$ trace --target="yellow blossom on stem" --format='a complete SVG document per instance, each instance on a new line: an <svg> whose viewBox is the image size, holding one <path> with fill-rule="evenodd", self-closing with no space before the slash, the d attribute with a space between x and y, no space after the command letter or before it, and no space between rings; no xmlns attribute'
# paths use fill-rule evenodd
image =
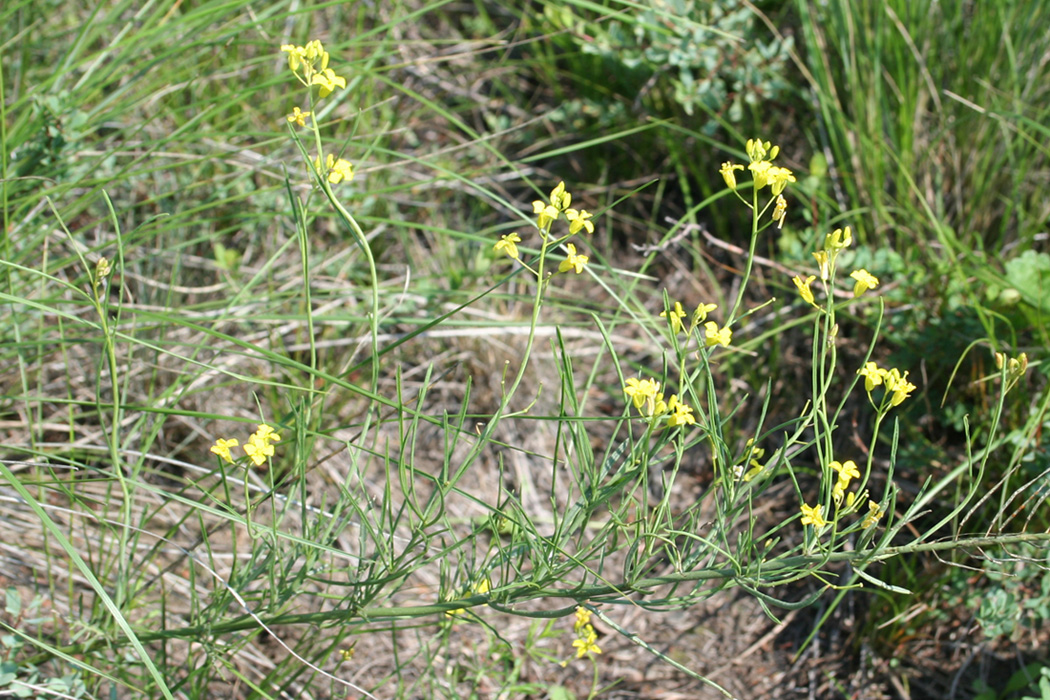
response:
<svg viewBox="0 0 1050 700"><path fill-rule="evenodd" d="M333 154L329 153L326 157L325 166L324 170L327 172L327 178L330 183L337 184L345 180L349 182L354 179L353 165L349 162L343 159L336 159ZM322 170L319 156L314 161L315 167L320 171Z"/></svg>
<svg viewBox="0 0 1050 700"><path fill-rule="evenodd" d="M737 188L737 184L734 171L737 170L744 170L744 166L739 164L735 164L728 162L724 162L719 171L723 178L728 188L735 191Z"/></svg>
<svg viewBox="0 0 1050 700"><path fill-rule="evenodd" d="M504 252L509 258L518 259L519 255L516 243L522 242L517 232L505 235L492 247L497 252Z"/></svg>
<svg viewBox="0 0 1050 700"><path fill-rule="evenodd" d="M289 123L295 123L302 128L306 125L305 118L310 116L312 112L306 111L301 111L299 107L297 106L293 108L293 113L287 116L286 118Z"/></svg>
<svg viewBox="0 0 1050 700"><path fill-rule="evenodd" d="M574 629L577 633L590 623L592 612L588 609L578 605L575 609L575 618Z"/></svg>
<svg viewBox="0 0 1050 700"><path fill-rule="evenodd" d="M803 504L801 507L802 516L801 525L813 525L818 528L822 527L828 524L826 520L822 517L822 513L823 505L818 505L813 507Z"/></svg>
<svg viewBox="0 0 1050 700"><path fill-rule="evenodd" d="M898 369L894 368L884 373L884 381L887 391L891 393L890 406L899 406L917 387L907 379L908 371L901 375Z"/></svg>
<svg viewBox="0 0 1050 700"><path fill-rule="evenodd" d="M234 461L231 453L230 448L238 446L239 443L237 439L225 439L219 438L210 449L210 452L217 455L228 463L232 463Z"/></svg>
<svg viewBox="0 0 1050 700"><path fill-rule="evenodd" d="M787 200L779 193L777 196L775 207L771 218L773 222L778 222L778 229L782 228L787 207Z"/></svg>
<svg viewBox="0 0 1050 700"><path fill-rule="evenodd" d="M641 409L647 400L655 399L659 391L659 383L651 379L640 380L636 378L628 378L624 387L624 392L631 398L634 405L637 409Z"/></svg>
<svg viewBox="0 0 1050 700"><path fill-rule="evenodd" d="M781 167L773 166L765 173L771 185L771 192L775 195L780 195L783 191L788 183L797 182L791 170Z"/></svg>
<svg viewBox="0 0 1050 700"><path fill-rule="evenodd" d="M669 318L672 330L676 334L684 330L684 325L682 320L686 315L681 303L676 301L673 310L671 310ZM666 310L660 313L660 317L664 318L668 318L668 311Z"/></svg>
<svg viewBox="0 0 1050 700"><path fill-rule="evenodd" d="M262 466L266 461L268 457L272 457L275 453L274 447L269 442L250 440L243 448L246 453L256 466Z"/></svg>
<svg viewBox="0 0 1050 700"><path fill-rule="evenodd" d="M768 161L762 161L752 162L748 167L751 171L753 176L755 189L760 190L772 181L770 170L775 167Z"/></svg>
<svg viewBox="0 0 1050 700"><path fill-rule="evenodd" d="M882 385L885 371L881 369L873 362L867 362L863 368L857 372L865 378L865 389L869 394L876 387Z"/></svg>
<svg viewBox="0 0 1050 700"><path fill-rule="evenodd" d="M545 231L549 230L551 223L557 219L560 213L558 209L552 205L546 204L539 200L533 202L534 215L537 214L537 226L541 231Z"/></svg>
<svg viewBox="0 0 1050 700"><path fill-rule="evenodd" d="M570 206L572 197L570 193L566 191L564 181L560 181L556 187L550 192L550 199L551 205L555 207L558 211L563 212Z"/></svg>
<svg viewBox="0 0 1050 700"><path fill-rule="evenodd" d="M795 276L792 280L797 288L801 297L808 303L818 308L815 302L814 295L810 287L811 283L817 278L814 276L809 276L804 280L799 276Z"/></svg>
<svg viewBox="0 0 1050 700"><path fill-rule="evenodd" d="M320 85L319 96L322 98L328 96L336 87L345 88L347 84L345 78L336 75L330 67L314 74L311 78L311 85Z"/></svg>
<svg viewBox="0 0 1050 700"><path fill-rule="evenodd" d="M676 395L671 395L666 407L670 413L668 420L668 427L672 428L684 425L692 425L696 422L691 409L688 405L680 401Z"/></svg>
<svg viewBox="0 0 1050 700"><path fill-rule="evenodd" d="M875 289L879 283L878 279L872 275L865 269L859 269L849 274L856 282L854 288L854 297L859 296L869 289Z"/></svg>
<svg viewBox="0 0 1050 700"><path fill-rule="evenodd" d="M830 261L828 253L825 251L819 251L812 254L818 263L818 267L822 281L827 282L830 277Z"/></svg>
<svg viewBox="0 0 1050 700"><path fill-rule="evenodd" d="M847 486L852 478L860 478L860 472L857 466L853 460L848 460L843 463L836 461L831 462L828 466L830 470L835 471L838 475L838 481Z"/></svg>
<svg viewBox="0 0 1050 700"><path fill-rule="evenodd" d="M593 234L595 229L592 221L589 221L593 215L586 210L566 209L565 212L566 219L570 222L569 231L570 234L575 234L584 229L589 234Z"/></svg>
<svg viewBox="0 0 1050 700"><path fill-rule="evenodd" d="M702 322L706 321L708 314L719 307L715 304L707 304L701 303L694 311L692 315L691 322L693 327L698 326Z"/></svg>
<svg viewBox="0 0 1050 700"><path fill-rule="evenodd" d="M874 526L885 513L876 502L869 500L868 509L869 507L869 512L861 524L862 528L867 529Z"/></svg>
<svg viewBox="0 0 1050 700"><path fill-rule="evenodd" d="M731 329L727 326L723 328L719 329L718 324L712 321L705 324L705 335L706 337L705 344L709 347L720 344L728 348L731 341L732 335Z"/></svg>
<svg viewBox="0 0 1050 700"><path fill-rule="evenodd" d="M749 157L752 162L764 160L768 154L770 160L774 160L779 152L779 146L772 146L768 140L764 142L760 139L749 139L746 143L746 151Z"/></svg>
<svg viewBox="0 0 1050 700"><path fill-rule="evenodd" d="M568 257L559 264L559 271L563 273L573 269L577 274L581 273L588 260L588 256L577 255L575 246L570 243L566 244L569 251Z"/></svg>
<svg viewBox="0 0 1050 700"><path fill-rule="evenodd" d="M576 649L576 658L578 659L590 654L602 654L600 647L596 644L597 636L592 625L587 624L578 632L579 636L572 644Z"/></svg>
<svg viewBox="0 0 1050 700"><path fill-rule="evenodd" d="M828 252L842 250L850 246L852 242L851 227L847 226L843 229L837 229L826 235L824 250Z"/></svg>

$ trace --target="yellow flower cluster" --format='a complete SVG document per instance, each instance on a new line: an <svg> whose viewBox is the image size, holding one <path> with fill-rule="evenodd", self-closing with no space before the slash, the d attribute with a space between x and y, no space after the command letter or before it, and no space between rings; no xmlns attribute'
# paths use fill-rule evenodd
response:
<svg viewBox="0 0 1050 700"><path fill-rule="evenodd" d="M309 86L316 85L320 87L319 96L323 98L329 95L336 87L345 88L347 84L345 78L339 76L328 66L330 56L319 40L314 40L307 43L305 47L288 44L281 46L281 51L289 53L288 62L290 68L303 85Z"/></svg>
<svg viewBox="0 0 1050 700"><path fill-rule="evenodd" d="M860 473L855 462L850 459L843 463L837 461L833 461L827 466L838 475L832 491L832 497L837 507L841 504L845 495L846 507L851 508L856 498L856 494L851 492L847 496L845 493L852 479L860 477Z"/></svg>
<svg viewBox="0 0 1050 700"><path fill-rule="evenodd" d="M586 210L571 208L572 196L566 189L564 182L560 182L550 193L549 201L537 200L532 203L537 227L543 240L544 251L551 244L558 243L583 231L593 235L595 228L591 213ZM558 270L563 273L571 271L580 274L589 260L588 256L579 254L574 244L567 242L568 257L559 263ZM517 232L504 235L492 246L496 252L504 254L512 259L519 260L519 252L517 244L523 241ZM563 215L568 224L568 235L556 242L549 239L551 228Z"/></svg>
<svg viewBox="0 0 1050 700"><path fill-rule="evenodd" d="M582 607L577 607L575 613L574 631L577 636L572 645L576 650L576 658L578 659L590 654L602 654L600 647L596 643L597 635L590 621L592 614L590 610Z"/></svg>
<svg viewBox="0 0 1050 700"><path fill-rule="evenodd" d="M669 319L673 334L684 332L691 335L693 330L706 320L709 313L718 308L717 304L699 304L691 315L690 324L687 329L682 319L687 317L681 302L675 301L669 315L667 310L661 312L660 317ZM716 324L710 324L714 326L716 336L720 333ZM731 337L731 331L728 336Z"/></svg>
<svg viewBox="0 0 1050 700"><path fill-rule="evenodd" d="M256 466L264 465L268 457L272 457L275 453L273 443L281 440L280 435L275 432L272 427L266 424L259 424L256 432L251 435L247 444L243 445L243 450ZM230 449L239 446L239 441L235 439L229 439L219 438L211 448L210 452L217 455L224 461L231 464L235 461Z"/></svg>
<svg viewBox="0 0 1050 700"><path fill-rule="evenodd" d="M692 408L680 400L677 395L673 394L666 401L664 394L659 391L661 385L653 379L640 380L636 378L628 378L624 387L624 391L640 414L651 422L667 414L667 427L672 428L696 423Z"/></svg>
<svg viewBox="0 0 1050 700"><path fill-rule="evenodd" d="M837 229L826 235L823 249L812 254L817 262L818 270L821 280L826 283L830 281L833 276L835 262L839 253L850 246L853 241L851 227L847 226L843 229ZM868 290L874 290L879 284L879 280L865 269L861 268L850 273L850 277L854 280L853 296L858 297ZM816 277L812 275L805 278L797 274L792 280L803 300L818 309L811 286Z"/></svg>
<svg viewBox="0 0 1050 700"><path fill-rule="evenodd" d="M865 388L869 395L869 399L874 404L871 394L875 387L884 386L886 393L883 399L882 407L886 409L900 405L917 387L907 379L908 372L901 373L897 368L887 369L879 368L875 362L869 362L858 372L865 380Z"/></svg>
<svg viewBox="0 0 1050 700"><path fill-rule="evenodd" d="M812 525L816 528L822 528L829 523L822 517L822 512L823 506L819 504L813 507L803 504L801 507L802 516L801 523L803 526L808 525Z"/></svg>
<svg viewBox="0 0 1050 700"><path fill-rule="evenodd" d="M868 506L869 512L861 524L862 528L867 529L873 527L885 513L876 502L869 500Z"/></svg>
<svg viewBox="0 0 1050 700"><path fill-rule="evenodd" d="M343 181L351 181L354 177L353 165L349 162L341 158L337 159L330 152L326 158L325 165L323 172L327 173L327 178L330 183L337 184ZM320 172L322 172L321 162L319 157L314 159L314 167Z"/></svg>
<svg viewBox="0 0 1050 700"><path fill-rule="evenodd" d="M749 438L745 446L745 450L749 452L750 456L749 463L750 469L745 472L743 463L734 467L734 477L739 480L743 480L745 483L749 482L763 470L764 466L758 461L765 456L765 449L758 447L754 447L754 438Z"/></svg>

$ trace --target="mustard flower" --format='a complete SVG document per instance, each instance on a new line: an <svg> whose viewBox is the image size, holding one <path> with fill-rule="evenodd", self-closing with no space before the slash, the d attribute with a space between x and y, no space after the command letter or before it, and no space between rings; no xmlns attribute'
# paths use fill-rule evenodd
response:
<svg viewBox="0 0 1050 700"><path fill-rule="evenodd" d="M843 463L836 461L829 463L828 468L838 474L837 480L847 486L851 479L860 477L859 469L853 460L848 460Z"/></svg>
<svg viewBox="0 0 1050 700"><path fill-rule="evenodd" d="M750 450L750 458L748 463L751 468L745 473L744 470L744 465L740 465L734 469L737 473L737 478L741 478L745 483L750 481L762 471L765 467L758 460L765 456L765 449L753 446L754 442L754 438L749 438L745 446L745 450Z"/></svg>
<svg viewBox="0 0 1050 700"><path fill-rule="evenodd" d="M862 528L867 529L874 526L885 513L876 502L869 500L868 509L869 507L869 512L861 524Z"/></svg>
<svg viewBox="0 0 1050 700"><path fill-rule="evenodd" d="M311 77L311 85L320 85L319 95L322 99L332 93L336 87L345 88L347 83L345 78L335 74L331 68L327 68L315 74Z"/></svg>
<svg viewBox="0 0 1050 700"><path fill-rule="evenodd" d="M814 294L810 288L811 283L817 278L814 276L809 276L804 280L799 276L795 276L792 280L797 288L800 295L806 302L818 308L815 302Z"/></svg>
<svg viewBox="0 0 1050 700"><path fill-rule="evenodd" d="M768 154L770 160L774 160L779 152L779 146L772 146L768 140L764 142L759 139L749 139L746 143L746 151L749 157L752 162L764 160Z"/></svg>
<svg viewBox="0 0 1050 700"><path fill-rule="evenodd" d="M503 236L493 247L496 252L502 251L509 257L513 259L518 259L519 255L516 243L521 242L521 237L515 232Z"/></svg>
<svg viewBox="0 0 1050 700"><path fill-rule="evenodd" d="M803 504L801 507L802 516L801 525L807 525L811 524L818 528L822 527L828 524L826 520L822 517L822 513L823 505L818 505L813 507Z"/></svg>
<svg viewBox="0 0 1050 700"><path fill-rule="evenodd" d="M551 205L555 207L559 212L565 212L570 206L572 197L570 193L566 191L564 181L560 181L556 187L550 192L550 199Z"/></svg>
<svg viewBox="0 0 1050 700"><path fill-rule="evenodd" d="M684 325L682 320L686 315L681 303L676 301L673 310L670 311L670 316L669 318L672 330L676 334L684 330ZM660 313L660 317L668 318L668 311L666 310Z"/></svg>
<svg viewBox="0 0 1050 700"><path fill-rule="evenodd" d="M692 425L696 422L691 409L688 405L680 401L676 395L672 394L667 404L667 410L671 412L668 421L668 427L672 428L684 425Z"/></svg>
<svg viewBox="0 0 1050 700"><path fill-rule="evenodd" d="M590 623L592 612L588 609L578 605L575 609L575 616L574 631L578 632Z"/></svg>
<svg viewBox="0 0 1050 700"><path fill-rule="evenodd" d="M249 438L252 440L262 442L274 442L282 440L280 436L272 427L265 423L257 425L257 431Z"/></svg>
<svg viewBox="0 0 1050 700"><path fill-rule="evenodd" d="M828 253L825 251L820 251L813 253L813 255L817 262L821 280L827 282L830 277L830 259Z"/></svg>
<svg viewBox="0 0 1050 700"><path fill-rule="evenodd" d="M693 328L703 322L706 321L708 314L719 307L715 304L708 304L700 303L693 313L691 320Z"/></svg>
<svg viewBox="0 0 1050 700"><path fill-rule="evenodd" d="M849 276L856 281L854 288L854 297L859 296L869 289L875 289L879 283L878 279L872 275L865 269L859 269L852 272Z"/></svg>
<svg viewBox="0 0 1050 700"><path fill-rule="evenodd" d="M268 457L272 457L275 453L273 445L264 440L255 440L255 435L243 448L246 453L256 466L262 466L266 461Z"/></svg>
<svg viewBox="0 0 1050 700"><path fill-rule="evenodd" d="M824 250L829 252L842 250L850 246L852 242L851 227L847 226L843 229L837 229L826 235Z"/></svg>
<svg viewBox="0 0 1050 700"><path fill-rule="evenodd" d="M772 181L770 170L775 167L768 161L762 160L760 161L752 162L748 167L751 171L753 175L755 189L760 190Z"/></svg>
<svg viewBox="0 0 1050 700"><path fill-rule="evenodd" d="M631 399L635 407L640 410L646 402L655 399L659 391L659 383L651 379L640 380L636 378L628 378L624 387L624 391Z"/></svg>
<svg viewBox="0 0 1050 700"><path fill-rule="evenodd" d="M280 47L282 52L288 52L289 54L288 60L290 69L294 72L298 71L300 64L306 60L306 48L297 46L290 44L285 44Z"/></svg>
<svg viewBox="0 0 1050 700"><path fill-rule="evenodd" d="M857 372L865 378L865 389L869 394L876 387L882 385L885 371L881 369L873 362L867 362L863 368Z"/></svg>
<svg viewBox="0 0 1050 700"><path fill-rule="evenodd" d="M596 643L597 635L592 625L587 624L578 632L579 636L572 644L576 649L576 658L578 659L590 654L600 654L603 652Z"/></svg>
<svg viewBox="0 0 1050 700"><path fill-rule="evenodd" d="M724 162L719 171L723 178L728 188L735 191L737 188L737 184L734 171L737 170L743 170L744 166L739 164L735 164L728 162Z"/></svg>
<svg viewBox="0 0 1050 700"><path fill-rule="evenodd" d="M581 273L585 265L588 261L588 256L577 255L575 246L570 243L566 244L569 251L568 257L559 264L559 272L566 272L574 269L577 274Z"/></svg>
<svg viewBox="0 0 1050 700"><path fill-rule="evenodd" d="M797 181L791 170L782 167L774 166L767 170L766 175L771 185L771 193L779 196L786 187L787 183L793 183Z"/></svg>
<svg viewBox="0 0 1050 700"><path fill-rule="evenodd" d="M777 196L775 207L771 218L773 222L778 222L778 229L782 228L787 207L787 200L779 193Z"/></svg>
<svg viewBox="0 0 1050 700"><path fill-rule="evenodd" d="M237 439L225 439L219 438L210 449L210 452L217 455L228 463L233 463L233 459L230 448L238 446L239 443Z"/></svg>
<svg viewBox="0 0 1050 700"><path fill-rule="evenodd" d="M901 375L898 369L894 368L884 373L884 381L887 391L891 393L890 406L899 406L917 387L907 379L908 371Z"/></svg>
<svg viewBox="0 0 1050 700"><path fill-rule="evenodd" d="M559 217L560 213L558 209L552 205L546 204L540 200L533 201L533 208L534 212L537 216L537 226L541 231L545 231L549 230L551 223Z"/></svg>
<svg viewBox="0 0 1050 700"><path fill-rule="evenodd" d="M569 233L574 234L578 233L581 229L585 230L589 234L593 234L595 229L593 222L589 220L594 216L586 210L566 209L565 211L566 219L570 222Z"/></svg>
<svg viewBox="0 0 1050 700"><path fill-rule="evenodd" d="M720 344L728 348L731 341L732 335L731 329L727 326L719 330L717 323L712 321L705 324L705 333L706 339L705 344L709 347Z"/></svg>
<svg viewBox="0 0 1050 700"><path fill-rule="evenodd" d="M337 184L345 180L349 182L354 178L353 164L343 159L336 159L333 154L329 153L326 157L325 166L324 170L327 172L327 178L330 183ZM314 161L315 167L320 171L322 170L319 156Z"/></svg>
<svg viewBox="0 0 1050 700"><path fill-rule="evenodd" d="M289 123L295 123L302 128L306 125L305 119L311 115L311 112L307 111L301 111L299 107L295 106L293 109L293 113L287 116L286 118Z"/></svg>

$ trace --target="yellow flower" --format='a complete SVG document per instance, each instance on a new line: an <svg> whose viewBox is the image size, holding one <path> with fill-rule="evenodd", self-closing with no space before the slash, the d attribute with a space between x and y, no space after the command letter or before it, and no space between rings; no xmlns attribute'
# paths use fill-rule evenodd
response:
<svg viewBox="0 0 1050 700"><path fill-rule="evenodd" d="M569 231L570 234L577 234L582 228L589 234L594 234L594 224L590 220L593 215L586 210L565 209L566 219L570 222Z"/></svg>
<svg viewBox="0 0 1050 700"><path fill-rule="evenodd" d="M743 170L745 166L738 164L733 164L729 162L724 162L720 168L720 172L728 188L735 191L737 188L737 184L734 171L737 170Z"/></svg>
<svg viewBox="0 0 1050 700"><path fill-rule="evenodd" d="M793 281L798 290L801 297L808 303L818 308L815 302L814 295L810 287L811 283L817 278L814 276L809 276L803 281L800 276L794 276Z"/></svg>
<svg viewBox="0 0 1050 700"><path fill-rule="evenodd" d="M898 370L895 368L884 373L884 380L887 391L891 393L890 405L895 407L900 405L917 387L912 383L907 380L908 371L902 376Z"/></svg>
<svg viewBox="0 0 1050 700"><path fill-rule="evenodd" d="M772 178L770 172L771 168L775 167L768 161L763 160L750 163L748 167L753 174L755 190L761 189L771 182Z"/></svg>
<svg viewBox="0 0 1050 700"><path fill-rule="evenodd" d="M564 182L560 181L556 187L550 192L550 199L551 205L555 207L558 211L565 211L571 203L572 198L570 193L566 191Z"/></svg>
<svg viewBox="0 0 1050 700"><path fill-rule="evenodd" d="M352 644L350 647L342 649L341 648L339 652L341 657L344 662L349 661L354 657L355 651L355 645Z"/></svg>
<svg viewBox="0 0 1050 700"><path fill-rule="evenodd" d="M628 378L624 387L624 392L631 398L633 403L636 408L640 409L645 402L649 399L654 399L659 391L659 383L651 379L640 380L636 378Z"/></svg>
<svg viewBox="0 0 1050 700"><path fill-rule="evenodd" d="M267 424L257 424L257 431L249 439L264 442L268 441L273 442L280 441L281 439L280 435L274 431L272 427Z"/></svg>
<svg viewBox="0 0 1050 700"><path fill-rule="evenodd" d="M881 369L873 362L867 362L865 365L858 373L865 378L865 389L869 393L877 386L882 385L885 371Z"/></svg>
<svg viewBox="0 0 1050 700"><path fill-rule="evenodd" d="M546 204L540 200L533 201L534 214L537 214L537 226L542 231L548 230L552 222L558 219L560 212L556 207Z"/></svg>
<svg viewBox="0 0 1050 700"><path fill-rule="evenodd" d="M869 500L869 512L866 517L862 522L862 528L866 529L874 526L885 513L876 502Z"/></svg>
<svg viewBox="0 0 1050 700"><path fill-rule="evenodd" d="M322 98L328 96L336 87L345 88L347 84L345 78L336 75L331 68L326 68L312 75L310 82L311 85L320 85L319 96ZM326 52L325 57L328 57Z"/></svg>
<svg viewBox="0 0 1050 700"><path fill-rule="evenodd" d="M773 166L765 173L771 185L771 192L775 195L780 195L785 188L788 182L797 182L791 170L781 167Z"/></svg>
<svg viewBox="0 0 1050 700"><path fill-rule="evenodd" d="M343 159L336 159L333 154L329 153L326 157L325 166L328 181L333 184L337 184L345 180L349 182L354 179L353 165L349 162ZM320 171L321 170L320 157L314 159L314 166Z"/></svg>
<svg viewBox="0 0 1050 700"><path fill-rule="evenodd" d="M501 237L501 240L494 245L494 250L497 252L503 251L509 258L518 259L519 255L516 243L521 242L519 235L515 232Z"/></svg>
<svg viewBox="0 0 1050 700"><path fill-rule="evenodd" d="M731 329L727 326L719 330L717 323L712 321L705 324L706 346L710 347L719 344L728 347L731 341L732 335Z"/></svg>
<svg viewBox="0 0 1050 700"><path fill-rule="evenodd" d="M813 507L803 504L801 508L802 515L801 524L806 525L811 524L818 528L822 527L828 524L823 518L821 514L823 506L819 505Z"/></svg>
<svg viewBox="0 0 1050 700"><path fill-rule="evenodd" d="M286 118L289 123L295 123L301 127L306 126L305 118L310 116L311 112L308 111L304 112L297 106L293 108L293 113L287 116Z"/></svg>
<svg viewBox="0 0 1050 700"><path fill-rule="evenodd" d="M597 635L592 625L588 624L578 631L579 637L571 643L576 649L576 659L582 658L590 653L599 654L603 653L596 643Z"/></svg>
<svg viewBox="0 0 1050 700"><path fill-rule="evenodd" d="M686 315L681 303L676 301L673 309L670 313L670 322L672 330L676 334L684 330L684 325L682 320ZM660 313L660 317L668 318L668 311L666 310Z"/></svg>
<svg viewBox="0 0 1050 700"><path fill-rule="evenodd" d="M252 439L243 447L244 451L251 459L256 466L261 466L266 462L267 458L273 456L275 453L274 447L265 440L256 440L254 434Z"/></svg>
<svg viewBox="0 0 1050 700"><path fill-rule="evenodd" d="M292 71L297 71L300 65L306 58L306 48L297 46L291 44L281 45L281 51L289 53L289 66Z"/></svg>
<svg viewBox="0 0 1050 700"><path fill-rule="evenodd" d="M593 613L588 609L580 606L577 606L575 610L575 618L574 629L577 633L584 629L590 622Z"/></svg>
<svg viewBox="0 0 1050 700"><path fill-rule="evenodd" d="M813 255L817 261L821 279L826 282L830 279L830 261L828 253L825 251L814 252Z"/></svg>
<svg viewBox="0 0 1050 700"><path fill-rule="evenodd" d="M778 229L782 228L787 207L787 200L780 194L777 195L776 204L772 216L772 221L778 222Z"/></svg>
<svg viewBox="0 0 1050 700"><path fill-rule="evenodd" d="M677 395L671 395L666 407L671 413L668 419L668 427L673 428L678 426L695 424L695 419L689 406L678 399Z"/></svg>
<svg viewBox="0 0 1050 700"><path fill-rule="evenodd" d="M851 479L860 477L860 473L855 462L851 460L847 460L844 464L837 461L831 462L827 467L838 474L838 482L848 485Z"/></svg>
<svg viewBox="0 0 1050 700"><path fill-rule="evenodd" d="M872 275L865 269L859 269L849 274L856 282L854 289L854 297L859 296L869 289L875 289L879 283L877 278Z"/></svg>
<svg viewBox="0 0 1050 700"><path fill-rule="evenodd" d="M749 139L746 143L746 151L749 157L752 162L764 160L768 152L769 160L774 160L779 152L779 146L772 146L768 140L764 142L759 139Z"/></svg>
<svg viewBox="0 0 1050 700"><path fill-rule="evenodd" d="M239 443L237 439L225 439L219 438L210 449L210 452L217 455L228 463L232 463L234 461L229 448L238 446Z"/></svg>
<svg viewBox="0 0 1050 700"><path fill-rule="evenodd" d="M847 226L843 229L837 229L826 235L824 250L829 252L841 250L850 246L852 242L851 227Z"/></svg>
<svg viewBox="0 0 1050 700"><path fill-rule="evenodd" d="M581 273L583 268L589 259L588 256L577 255L575 247L572 243L565 244L569 251L568 257L559 264L559 271L563 273L573 269L577 274Z"/></svg>
<svg viewBox="0 0 1050 700"><path fill-rule="evenodd" d="M706 304L700 303L693 313L691 321L693 328L706 320L708 314L718 308L716 304Z"/></svg>

